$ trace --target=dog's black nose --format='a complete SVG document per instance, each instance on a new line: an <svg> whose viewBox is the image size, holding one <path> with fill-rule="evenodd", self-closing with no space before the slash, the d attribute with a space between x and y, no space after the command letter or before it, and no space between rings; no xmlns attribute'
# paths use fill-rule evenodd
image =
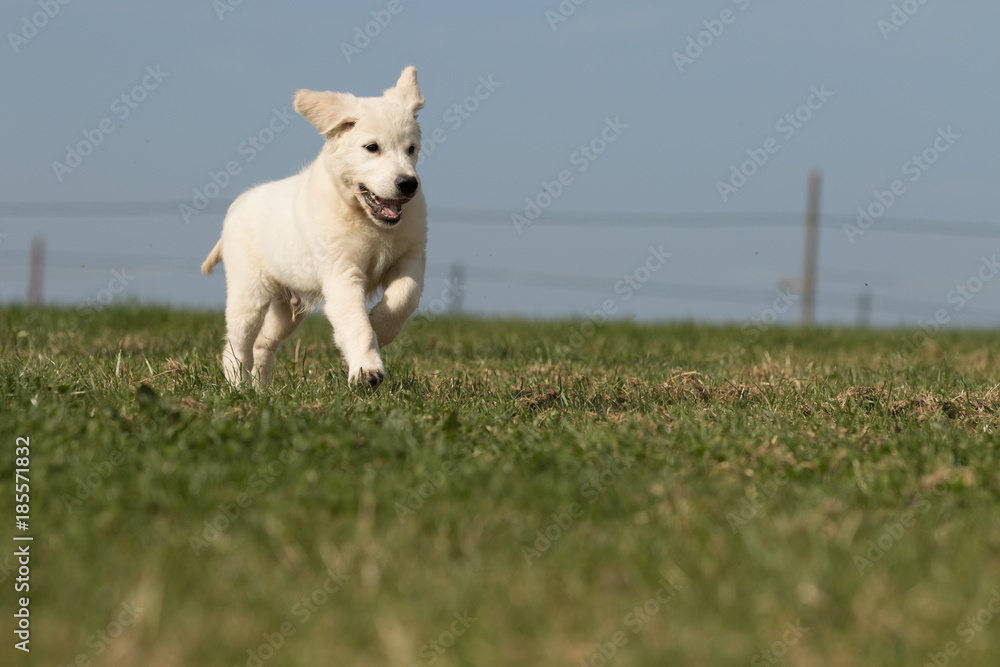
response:
<svg viewBox="0 0 1000 667"><path fill-rule="evenodd" d="M405 197L411 197L416 191L419 185L417 178L408 176L401 176L395 180L395 184L399 192Z"/></svg>

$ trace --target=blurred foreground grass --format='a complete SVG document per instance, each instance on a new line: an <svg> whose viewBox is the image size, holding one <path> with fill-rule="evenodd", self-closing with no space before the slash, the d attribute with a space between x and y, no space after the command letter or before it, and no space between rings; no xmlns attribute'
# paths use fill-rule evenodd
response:
<svg viewBox="0 0 1000 667"><path fill-rule="evenodd" d="M221 314L114 308L83 321L75 311L1 308L0 490L2 615L8 628L14 612L14 440L31 438L31 655L23 656L5 629L0 663L43 665L604 665L921 665L946 657L952 665L1000 664L1000 624L988 607L1000 608L1000 473L997 444L1000 337L988 332L951 332L914 343L914 332L774 329L758 337L734 327L610 324L593 329L570 323L451 319L415 321L385 354L390 378L378 392L350 390L324 318L313 316L280 353L274 385L262 394L226 389L217 358L224 324Z"/></svg>

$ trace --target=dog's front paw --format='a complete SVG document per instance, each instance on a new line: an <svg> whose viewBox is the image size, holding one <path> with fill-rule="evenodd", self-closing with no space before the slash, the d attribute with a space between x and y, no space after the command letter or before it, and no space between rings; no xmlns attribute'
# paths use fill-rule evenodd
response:
<svg viewBox="0 0 1000 667"><path fill-rule="evenodd" d="M379 388L385 377L385 371L381 369L370 369L358 368L350 373L349 378L349 384L353 385L358 383L365 382L370 385L373 390Z"/></svg>

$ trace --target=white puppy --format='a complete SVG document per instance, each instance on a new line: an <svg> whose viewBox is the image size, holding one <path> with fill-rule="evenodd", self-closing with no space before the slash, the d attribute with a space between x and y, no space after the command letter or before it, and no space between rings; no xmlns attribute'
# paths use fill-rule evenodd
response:
<svg viewBox="0 0 1000 667"><path fill-rule="evenodd" d="M202 272L209 275L216 264L225 258L227 287L226 316L227 332L222 361L226 377L233 386L248 378L258 387L270 381L276 349L298 328L303 316L321 301L334 330L334 340L349 367L349 383L363 381L377 388L386 375L379 349L395 339L418 304L423 285L427 231L425 202L415 169L421 138L415 114L425 103L418 87L416 69L409 66L381 97L359 98L351 94L298 90L293 107L327 137L319 157L298 175L254 187L238 197L231 205L224 222L221 238L204 262ZM383 297L368 315L365 298L384 287Z"/></svg>

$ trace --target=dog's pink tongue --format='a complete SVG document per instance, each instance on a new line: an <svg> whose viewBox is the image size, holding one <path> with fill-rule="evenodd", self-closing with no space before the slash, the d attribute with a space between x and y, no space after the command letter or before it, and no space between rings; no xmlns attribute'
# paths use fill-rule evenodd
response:
<svg viewBox="0 0 1000 667"><path fill-rule="evenodd" d="M390 219L398 219L401 215L402 204L384 203L385 204L380 204L378 214L383 217Z"/></svg>

